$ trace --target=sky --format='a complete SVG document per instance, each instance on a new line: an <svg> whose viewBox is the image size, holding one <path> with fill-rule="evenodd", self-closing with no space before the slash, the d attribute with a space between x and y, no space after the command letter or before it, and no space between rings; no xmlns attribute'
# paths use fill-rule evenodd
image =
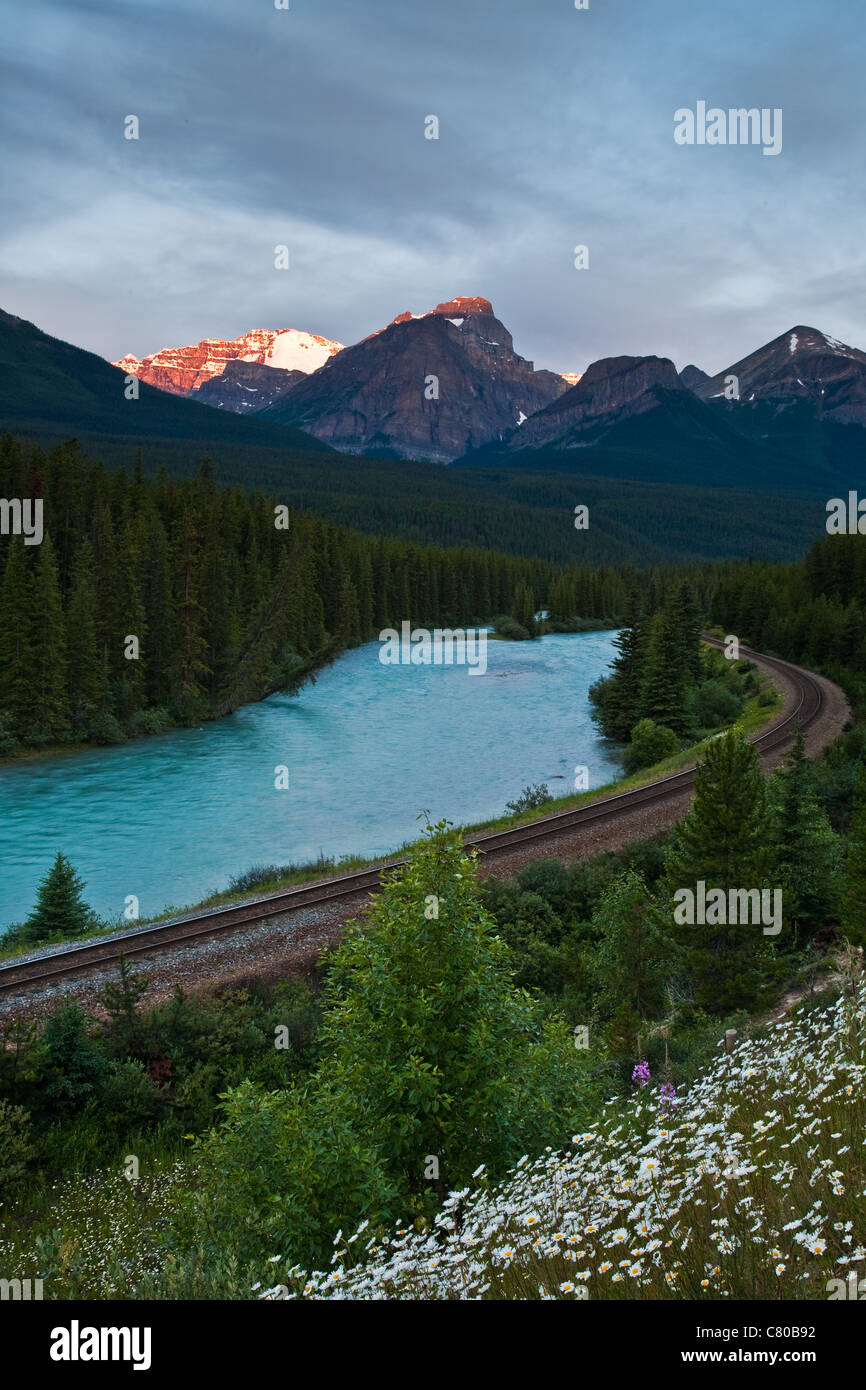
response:
<svg viewBox="0 0 866 1390"><path fill-rule="evenodd" d="M418 314L455 295L483 295L513 335L516 350L542 368L579 372L598 357L653 353L716 372L799 322L866 349L862 131L866 122L866 9L850 0L643 0L591 0L585 11L564 0L295 0L279 11L267 0L0 0L0 307L110 359L262 328L298 328L352 344L407 309ZM767 157L759 145L677 145L674 112L710 106L782 109L782 150ZM139 140L123 138L128 115L139 117ZM289 269L274 267L276 245L289 247ZM589 247L588 269L574 267L577 245ZM424 138L428 116L438 117L439 139Z"/></svg>

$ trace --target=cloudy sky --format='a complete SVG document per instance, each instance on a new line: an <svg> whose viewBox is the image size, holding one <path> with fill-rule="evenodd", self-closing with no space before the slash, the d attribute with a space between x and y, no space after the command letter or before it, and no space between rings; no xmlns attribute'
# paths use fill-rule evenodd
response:
<svg viewBox="0 0 866 1390"><path fill-rule="evenodd" d="M656 353L716 371L796 323L812 324L843 340L866 348L862 131L866 123L865 12L850 0L688 0L591 0L585 12L562 0L293 0L286 11L265 0L0 0L0 180L0 306L108 358L264 328L296 327L352 343L407 309L419 313L454 295L485 295L514 335L516 349L542 367L575 372L606 355ZM673 141L674 112L703 100L710 106L783 108L783 148L776 158L753 146L679 146ZM274 269L276 244L289 246L290 270ZM589 270L574 269L575 245L589 246ZM124 140L124 117L140 120L140 140ZM428 115L438 116L439 140L424 139Z"/></svg>

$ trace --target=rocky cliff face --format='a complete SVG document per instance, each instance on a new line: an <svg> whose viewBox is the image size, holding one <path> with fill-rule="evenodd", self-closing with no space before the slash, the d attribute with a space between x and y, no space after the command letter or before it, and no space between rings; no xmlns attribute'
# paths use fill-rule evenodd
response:
<svg viewBox="0 0 866 1390"><path fill-rule="evenodd" d="M533 364L515 353L510 333L494 314L490 301L479 297L460 297L442 303L425 315L402 313L384 329L335 356L266 412L265 417L293 424L345 452L448 462L481 445L503 437L512 428L557 398L568 386L558 374L534 370Z"/></svg>
<svg viewBox="0 0 866 1390"><path fill-rule="evenodd" d="M128 355L111 364L160 389L179 395L187 395L200 389L206 382L223 373L228 363L236 360L261 364L287 371L313 372L332 356L342 350L342 344L316 335L292 329L280 330L256 329L234 340L206 339L194 345L164 349L143 359Z"/></svg>
<svg viewBox="0 0 866 1390"><path fill-rule="evenodd" d="M577 447L595 442L613 425L655 409L659 403L658 390L681 392L685 389L670 359L655 357L619 357L602 359L590 365L577 384L525 423L510 437L507 446L509 452L525 449Z"/></svg>
<svg viewBox="0 0 866 1390"><path fill-rule="evenodd" d="M846 345L814 328L798 325L720 373L694 387L696 394L708 402L724 397L726 377L737 376L740 403L774 401L778 402L809 401L820 416L835 423L866 425L866 353Z"/></svg>
<svg viewBox="0 0 866 1390"><path fill-rule="evenodd" d="M261 410L272 404L299 382L306 379L307 373L301 370L288 371L258 363L238 359L228 362L222 372L206 381L197 389L189 393L191 398L208 405L241 414Z"/></svg>
<svg viewBox="0 0 866 1390"><path fill-rule="evenodd" d="M689 364L679 373L680 381L686 388L694 391L703 383L710 380L709 374L704 371L693 364Z"/></svg>

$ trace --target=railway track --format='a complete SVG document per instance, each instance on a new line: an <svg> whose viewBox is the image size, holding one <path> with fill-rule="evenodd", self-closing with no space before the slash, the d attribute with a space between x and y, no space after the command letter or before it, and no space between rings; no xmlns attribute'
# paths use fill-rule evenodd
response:
<svg viewBox="0 0 866 1390"><path fill-rule="evenodd" d="M50 956L0 966L0 994L59 981L117 961L121 954L128 959L265 921L304 908L373 893L381 883L383 874L407 862L396 858L376 868L354 872L329 881L276 892L247 903L222 908L134 930L85 945L68 947ZM600 799L573 809L552 814L530 824L488 834L468 836L464 843L491 857L528 842L550 840L579 827L630 813L637 807L660 802L682 794L694 784L694 764L648 785ZM759 657L763 665L782 673L797 686L797 699L791 713L751 739L762 757L791 743L798 725L807 730L820 714L823 698L821 687L812 675L788 663L741 648L741 656Z"/></svg>

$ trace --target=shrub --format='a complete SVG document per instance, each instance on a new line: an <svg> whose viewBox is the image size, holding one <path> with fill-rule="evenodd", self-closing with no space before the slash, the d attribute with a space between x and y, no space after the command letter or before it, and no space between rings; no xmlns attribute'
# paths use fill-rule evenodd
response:
<svg viewBox="0 0 866 1390"><path fill-rule="evenodd" d="M0 1192L7 1185L15 1184L24 1174L28 1161L32 1158L34 1151L30 1141L31 1116L24 1107L11 1105L6 1101L0 1098Z"/></svg>
<svg viewBox="0 0 866 1390"><path fill-rule="evenodd" d="M665 726L657 724L652 719L643 719L636 724L632 730L631 741L623 755L623 762L626 773L630 774L642 768L651 766L674 754L680 745L675 734Z"/></svg>
<svg viewBox="0 0 866 1390"><path fill-rule="evenodd" d="M553 799L546 784L538 784L534 786L530 785L525 787L516 801L507 803L506 809L513 814L520 814L529 810L538 808L551 802Z"/></svg>

